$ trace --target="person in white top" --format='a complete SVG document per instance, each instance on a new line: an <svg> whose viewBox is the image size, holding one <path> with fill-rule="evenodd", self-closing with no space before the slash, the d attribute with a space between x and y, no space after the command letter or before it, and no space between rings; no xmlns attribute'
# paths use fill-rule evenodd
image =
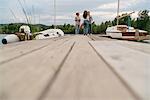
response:
<svg viewBox="0 0 150 100"><path fill-rule="evenodd" d="M89 34L92 34L92 25L94 22L92 16L90 15L90 11L88 11L88 15L89 25Z"/></svg>
<svg viewBox="0 0 150 100"><path fill-rule="evenodd" d="M80 32L80 23L81 19L80 18L80 14L78 13L76 13L75 22L75 34L79 34Z"/></svg>

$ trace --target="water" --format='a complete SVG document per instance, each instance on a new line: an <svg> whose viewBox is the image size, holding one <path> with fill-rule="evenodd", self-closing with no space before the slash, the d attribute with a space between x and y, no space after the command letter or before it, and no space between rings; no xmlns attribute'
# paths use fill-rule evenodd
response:
<svg viewBox="0 0 150 100"><path fill-rule="evenodd" d="M2 44L2 39L7 35L5 34L0 34L0 46L4 44Z"/></svg>

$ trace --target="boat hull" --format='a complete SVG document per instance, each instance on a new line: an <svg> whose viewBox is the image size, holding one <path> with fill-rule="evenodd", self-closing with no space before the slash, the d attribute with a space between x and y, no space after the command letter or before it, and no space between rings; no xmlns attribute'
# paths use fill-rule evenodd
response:
<svg viewBox="0 0 150 100"><path fill-rule="evenodd" d="M139 30L134 29L133 27L129 27L129 28L128 30L126 25L126 27L124 26L122 26L118 28L117 26L112 26L114 27L108 27L106 31L106 35L112 38L120 39L133 40L146 40L149 38L147 37L148 35L147 31Z"/></svg>
<svg viewBox="0 0 150 100"><path fill-rule="evenodd" d="M119 32L121 33L117 33L113 32L115 33L112 32L110 33L106 33L109 37L118 39L131 40L145 40L150 39L148 35L149 34L143 33L139 33L137 36L136 33L123 33Z"/></svg>

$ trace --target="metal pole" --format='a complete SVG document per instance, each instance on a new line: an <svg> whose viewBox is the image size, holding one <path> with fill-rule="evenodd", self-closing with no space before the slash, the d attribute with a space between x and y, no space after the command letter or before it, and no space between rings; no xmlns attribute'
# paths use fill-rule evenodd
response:
<svg viewBox="0 0 150 100"><path fill-rule="evenodd" d="M32 21L34 25L35 23L35 10L33 4L32 6Z"/></svg>
<svg viewBox="0 0 150 100"><path fill-rule="evenodd" d="M56 0L54 0L54 29L56 29Z"/></svg>
<svg viewBox="0 0 150 100"><path fill-rule="evenodd" d="M40 13L39 15L39 25L40 23Z"/></svg>
<svg viewBox="0 0 150 100"><path fill-rule="evenodd" d="M118 4L117 13L117 26L119 23L119 14L120 4L120 0L118 0Z"/></svg>
<svg viewBox="0 0 150 100"><path fill-rule="evenodd" d="M29 22L29 19L25 10L20 0L18 0L19 3L25 16L27 23L27 24L31 24Z"/></svg>

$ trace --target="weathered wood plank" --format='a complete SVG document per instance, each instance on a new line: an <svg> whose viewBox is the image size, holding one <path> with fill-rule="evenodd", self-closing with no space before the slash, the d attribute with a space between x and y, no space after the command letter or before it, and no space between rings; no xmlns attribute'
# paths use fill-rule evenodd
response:
<svg viewBox="0 0 150 100"><path fill-rule="evenodd" d="M68 38L58 38L58 41L52 40L46 40L32 41L12 44L5 46L0 49L0 62L7 61L4 63L0 63L0 100L133 100L137 99L133 93L129 89L116 75L112 70L96 53L87 41L92 40L86 36L77 35L72 37L68 35ZM101 41L99 42L90 42L101 55L101 52L107 53L106 57L110 60L109 56L113 52L112 56L117 60L118 53L124 49L125 54L135 52L130 56L130 59L128 55L121 55L121 60L120 62L115 61L110 63L115 64L114 69L118 71L119 75L134 89L138 85L140 89L141 81L143 81L147 73L143 75L143 68L138 66L133 64L132 61L125 61L125 57L131 60L135 59L140 60L140 58L135 58L134 54L139 55L146 61L147 56L143 56L149 53L146 51L141 52L141 50L133 48L131 49L125 47L119 46L125 44L121 42L111 41L107 44L106 41ZM124 67L118 67L117 64L127 65ZM128 64L129 62L135 66L131 68ZM127 62L127 64L121 63L122 60ZM139 49L142 46L138 45ZM136 80L141 78L143 80ZM150 48L143 46L147 49ZM99 37L95 39L99 40ZM106 40L104 38L100 40ZM8 60L12 58L14 60ZM98 36L92 37L94 38ZM119 49L117 52L117 48ZM147 91L144 93L148 93ZM133 47L132 45L129 46Z"/></svg>
<svg viewBox="0 0 150 100"><path fill-rule="evenodd" d="M98 55L95 52L89 44L88 45L89 38L82 36L78 36L77 40L76 38L76 43L74 47L69 56L63 65L61 70L57 78L53 84L49 91L42 100L90 100L134 100L134 98L127 89L114 74Z"/></svg>
<svg viewBox="0 0 150 100"><path fill-rule="evenodd" d="M146 43L142 43L129 41L117 41L114 43L118 43L126 47L136 50L140 51L144 53L150 54L150 44Z"/></svg>
<svg viewBox="0 0 150 100"><path fill-rule="evenodd" d="M0 59L0 64L6 63L6 62L14 59L27 54L30 53L34 52L35 51L39 50L53 43L53 41L54 43L56 39L60 40L59 39L61 38L58 38L55 39L39 40L33 41L28 41L17 43L9 44L5 46L1 46L0 49L0 56L1 54Z"/></svg>
<svg viewBox="0 0 150 100"><path fill-rule="evenodd" d="M150 55L147 53L145 53L135 49L132 49L128 48L121 43L122 44L117 44L119 43L114 41L108 42L109 41L93 42L92 41L90 42L97 51L105 60L107 62L111 65L114 71L125 81L134 92L135 94L141 98L141 100L149 100L150 98L150 85L149 87L150 81Z"/></svg>
<svg viewBox="0 0 150 100"><path fill-rule="evenodd" d="M66 55L70 49L74 42L72 41L67 41L66 39L62 39L62 40L55 42L54 42L41 50L37 51L14 60L10 61L7 63L1 65L0 70L0 79L1 83L0 92L0 99L3 100L37 100L42 93L43 89L45 88L47 84L51 79Z"/></svg>

